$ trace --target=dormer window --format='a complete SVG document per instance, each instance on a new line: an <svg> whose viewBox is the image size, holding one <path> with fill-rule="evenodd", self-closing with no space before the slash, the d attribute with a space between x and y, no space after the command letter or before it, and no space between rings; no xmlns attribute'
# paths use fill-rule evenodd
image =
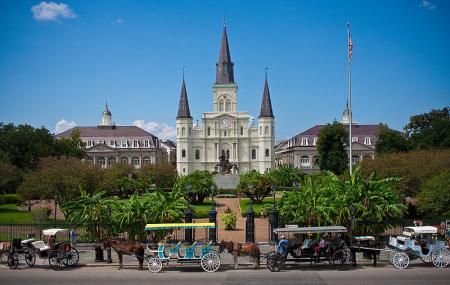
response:
<svg viewBox="0 0 450 285"><path fill-rule="evenodd" d="M224 76L228 76L228 68L227 63L223 63L222 68L223 74Z"/></svg>
<svg viewBox="0 0 450 285"><path fill-rule="evenodd" d="M301 142L301 146L308 146L308 138L302 138Z"/></svg>
<svg viewBox="0 0 450 285"><path fill-rule="evenodd" d="M88 147L92 147L93 145L93 141L89 140L88 139L86 146Z"/></svg>
<svg viewBox="0 0 450 285"><path fill-rule="evenodd" d="M100 140L99 139L98 144L104 144L104 140Z"/></svg>
<svg viewBox="0 0 450 285"><path fill-rule="evenodd" d="M317 144L317 137L314 137L313 142L313 146L316 146Z"/></svg>
<svg viewBox="0 0 450 285"><path fill-rule="evenodd" d="M115 141L114 140L110 140L109 142L109 146L111 147L115 147Z"/></svg>
<svg viewBox="0 0 450 285"><path fill-rule="evenodd" d="M137 140L133 140L133 148L138 148L139 146L139 141Z"/></svg>
<svg viewBox="0 0 450 285"><path fill-rule="evenodd" d="M128 143L127 140L122 140L121 143L121 147L123 148L127 148L128 147Z"/></svg>
<svg viewBox="0 0 450 285"><path fill-rule="evenodd" d="M369 137L365 137L364 140L364 144L367 145L371 145L372 143L371 142L371 138Z"/></svg>
<svg viewBox="0 0 450 285"><path fill-rule="evenodd" d="M352 144L354 142L358 142L358 137L352 137ZM370 138L369 137L369 139L370 139Z"/></svg>
<svg viewBox="0 0 450 285"><path fill-rule="evenodd" d="M147 139L145 140L144 141L144 146L145 148L149 148L150 147L149 140Z"/></svg>

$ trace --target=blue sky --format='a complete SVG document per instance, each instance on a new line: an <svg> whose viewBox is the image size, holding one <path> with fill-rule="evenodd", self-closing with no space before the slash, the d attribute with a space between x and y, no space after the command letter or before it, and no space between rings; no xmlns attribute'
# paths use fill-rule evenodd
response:
<svg viewBox="0 0 450 285"><path fill-rule="evenodd" d="M0 0L0 121L45 126L52 130L72 125L97 125L107 99L115 122L121 125L139 124L161 137L172 137L181 86L182 70L184 66L191 113L195 120L201 117L202 112L212 110L212 85L215 79L215 64L218 58L224 15L226 15L231 55L235 66L235 80L239 86L238 108L258 117L264 82L264 68L269 67L269 83L276 120L277 139L288 138L316 124L330 122L335 118L340 119L347 97L347 46L346 21L352 22L353 55L352 68L354 119L363 124L383 122L396 129L401 129L409 120L409 116L450 105L450 2L442 0L372 1L101 1L66 1L54 3L37 1L12 1Z"/></svg>

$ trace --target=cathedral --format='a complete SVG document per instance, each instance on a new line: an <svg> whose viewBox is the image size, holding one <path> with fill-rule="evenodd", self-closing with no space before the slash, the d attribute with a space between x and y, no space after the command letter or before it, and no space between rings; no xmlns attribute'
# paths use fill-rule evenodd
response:
<svg viewBox="0 0 450 285"><path fill-rule="evenodd" d="M183 79L176 123L177 163L177 169L180 174L185 175L197 170L206 170L213 171L217 169L220 158L228 160L233 167L231 172L238 173L254 170L263 172L275 167L274 147L275 143L275 119L272 108L267 78L265 78L262 100L257 124L250 122L250 113L238 111L238 103L237 96L238 86L235 82L234 75L234 65L231 59L226 28L224 24L219 58L216 67L216 80L212 87L213 111L203 113L200 124L193 125L193 120L190 113L188 97L184 77Z"/></svg>

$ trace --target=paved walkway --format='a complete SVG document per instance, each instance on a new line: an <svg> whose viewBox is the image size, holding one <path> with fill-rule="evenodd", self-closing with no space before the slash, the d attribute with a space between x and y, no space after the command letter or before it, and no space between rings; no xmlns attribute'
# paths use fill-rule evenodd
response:
<svg viewBox="0 0 450 285"><path fill-rule="evenodd" d="M234 240L232 241L245 242L246 217L242 217L238 198L217 198L218 225L219 229L218 235L219 239ZM255 218L255 240L258 242L267 242L269 237L268 228L269 224L267 219ZM232 231L226 231L221 219L220 214L226 211L228 207L235 213L237 214L236 230Z"/></svg>

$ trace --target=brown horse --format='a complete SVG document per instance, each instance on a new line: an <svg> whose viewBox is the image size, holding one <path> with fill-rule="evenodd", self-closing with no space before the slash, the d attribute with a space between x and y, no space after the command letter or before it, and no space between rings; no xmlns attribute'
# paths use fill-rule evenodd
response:
<svg viewBox="0 0 450 285"><path fill-rule="evenodd" d="M113 248L116 252L118 256L119 261L119 265L118 270L123 269L123 262L122 255L134 255L138 259L139 263L139 270L143 270L143 265L145 248L143 244L133 241L123 241L111 239L107 239L102 242L103 249L109 248Z"/></svg>
<svg viewBox="0 0 450 285"><path fill-rule="evenodd" d="M219 252L223 252L226 249L229 254L233 255L234 261L234 268L238 270L238 256L249 256L253 263L253 269L258 269L260 262L260 250L257 244L251 243L236 244L232 241L228 241L222 240L219 247Z"/></svg>
<svg viewBox="0 0 450 285"><path fill-rule="evenodd" d="M8 241L2 241L4 242L0 242L0 264L2 261L2 255L8 255L10 252L12 248L12 242Z"/></svg>

